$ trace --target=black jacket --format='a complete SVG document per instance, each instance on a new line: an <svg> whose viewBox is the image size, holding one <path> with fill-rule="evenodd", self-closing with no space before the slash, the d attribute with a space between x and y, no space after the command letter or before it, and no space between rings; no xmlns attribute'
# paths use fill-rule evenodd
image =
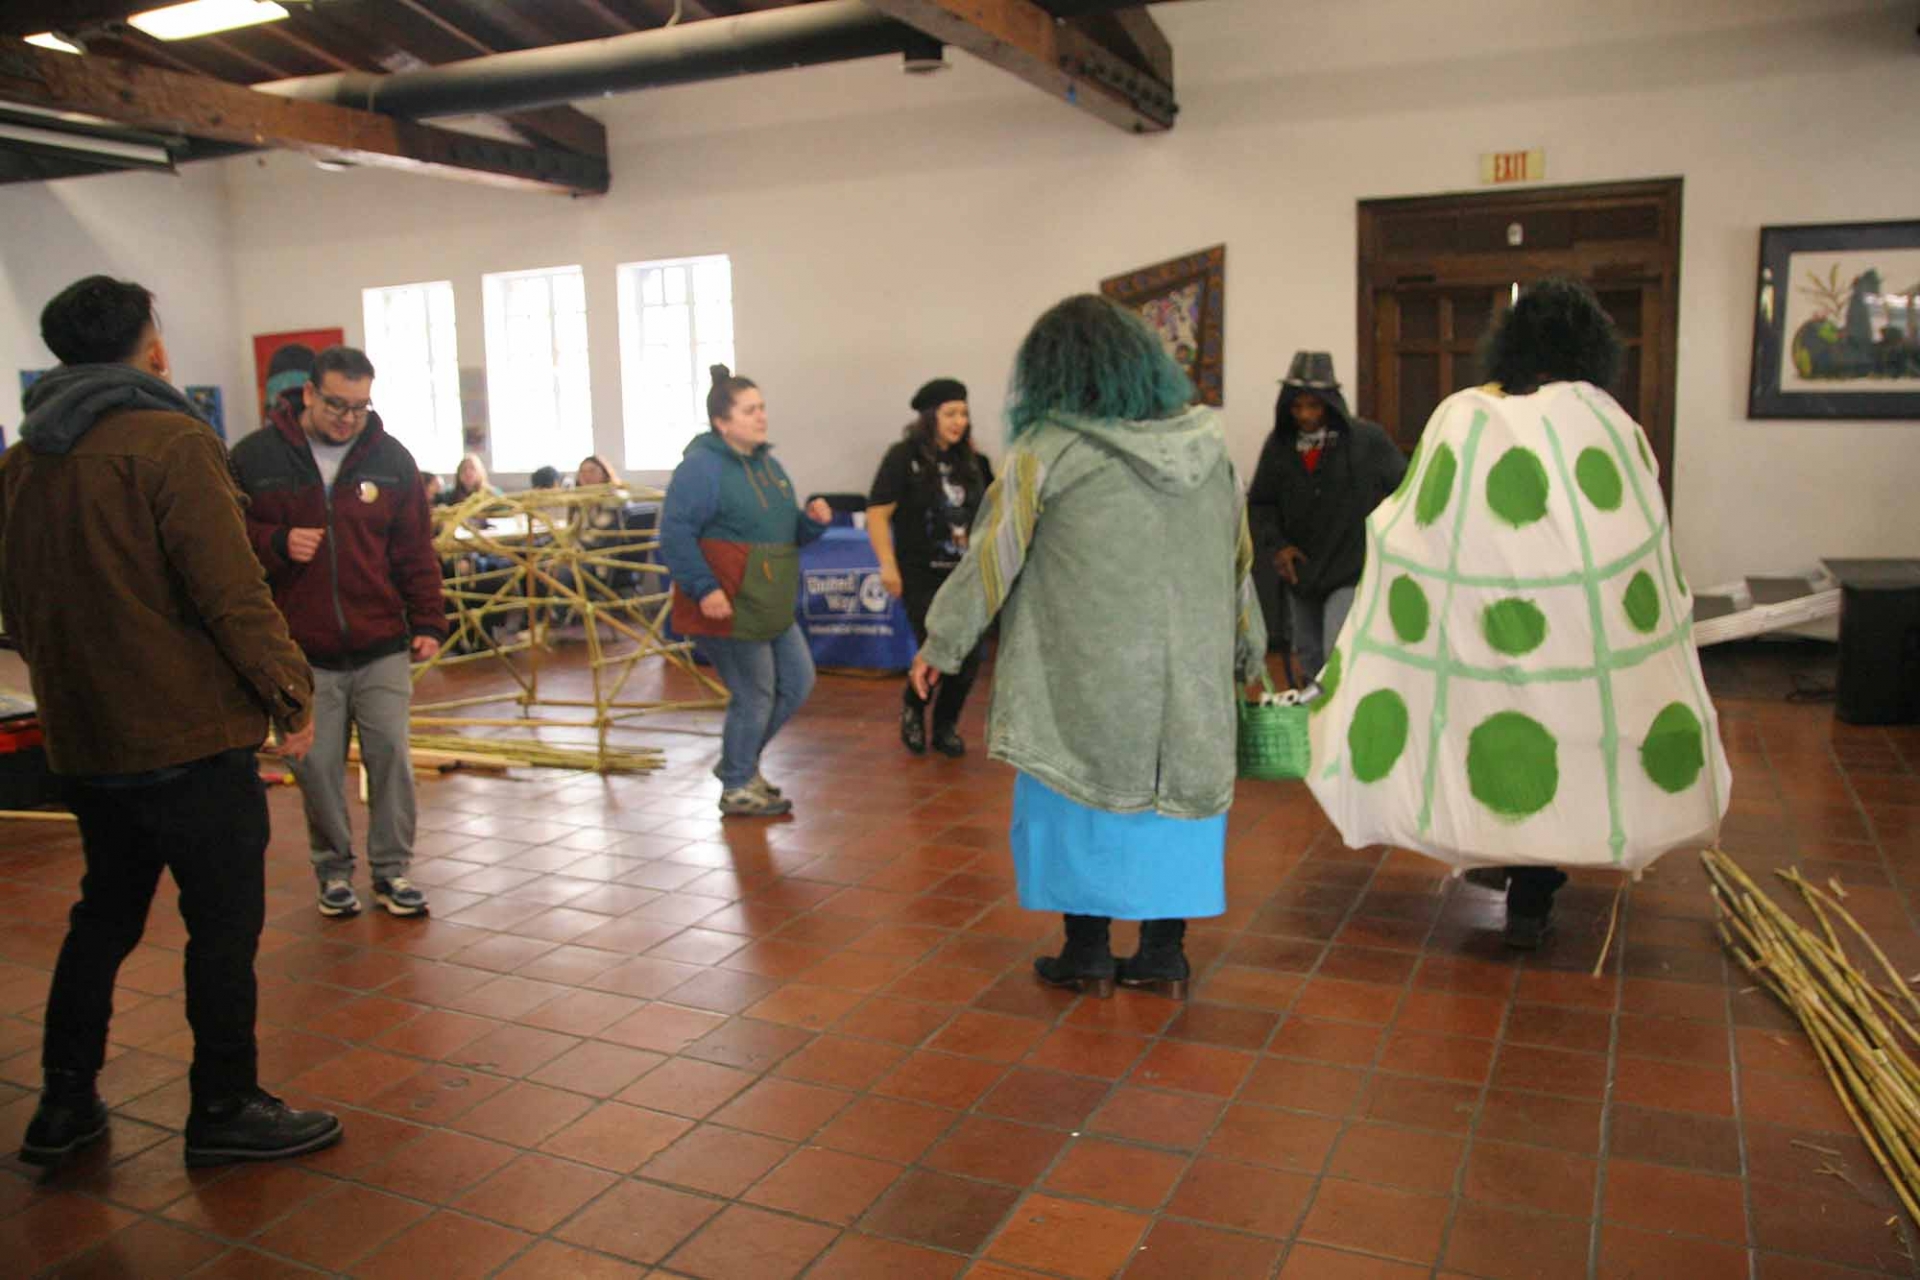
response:
<svg viewBox="0 0 1920 1280"><path fill-rule="evenodd" d="M1292 402L1304 389L1284 386L1277 404L1275 426L1258 461L1248 496L1249 518L1257 545L1267 554L1295 545L1308 557L1299 567L1299 584L1289 589L1315 600L1358 582L1365 560L1365 522L1376 506L1399 486L1407 468L1406 458L1379 424L1351 416L1339 390L1313 390L1327 404L1328 440L1315 472L1309 474L1296 447L1297 431L1291 413Z"/></svg>

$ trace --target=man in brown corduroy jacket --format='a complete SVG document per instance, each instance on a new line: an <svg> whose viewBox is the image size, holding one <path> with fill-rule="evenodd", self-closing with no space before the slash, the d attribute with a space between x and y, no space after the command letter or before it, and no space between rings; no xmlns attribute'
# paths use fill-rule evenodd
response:
<svg viewBox="0 0 1920 1280"><path fill-rule="evenodd" d="M338 1140L342 1126L328 1113L294 1111L258 1088L254 960L264 919L264 859L270 819L253 757L273 722L291 756L311 748L312 676L273 603L245 531L241 505L220 441L173 386L149 291L136 284L93 275L63 290L41 313L42 338L62 363L27 391L20 441L0 459L0 616L28 664L50 762L79 821L86 871L53 979L44 1019L44 1093L21 1146L23 1160L53 1166L107 1132L107 1111L94 1086L104 1055L117 971L140 937L163 868L174 875L189 936L185 958L187 1016L195 1038L184 1158L193 1166L314 1151Z"/></svg>

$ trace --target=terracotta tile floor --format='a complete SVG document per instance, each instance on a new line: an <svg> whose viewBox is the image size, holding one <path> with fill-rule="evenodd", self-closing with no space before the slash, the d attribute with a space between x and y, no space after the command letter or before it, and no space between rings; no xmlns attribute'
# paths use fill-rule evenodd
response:
<svg viewBox="0 0 1920 1280"><path fill-rule="evenodd" d="M459 775L422 784L418 878L434 896L431 920L316 916L295 791L274 789L269 921L259 958L263 1073L288 1098L341 1111L348 1135L337 1149L295 1164L188 1174L180 1160L187 1058L177 913L162 903L123 975L104 1091L117 1110L111 1141L45 1184L11 1161L0 1167L0 1271L18 1275L522 1277L1197 1277L1822 1277L1909 1273L1913 1235L1790 1022L1721 961L1697 864L1675 855L1626 895L1605 978L1590 978L1613 896L1609 881L1582 877L1564 893L1557 940L1524 960L1499 946L1500 903L1415 855L1341 848L1301 786L1244 784L1231 821L1231 913L1195 927L1196 997L1186 1006L1125 992L1104 1003L1036 987L1027 969L1058 923L1018 909L1004 850L1011 778L985 759L910 761L892 738L896 684L829 676L767 764L800 805L791 822L722 824L713 813L714 717L664 716L647 739L667 748L668 768L649 777ZM1920 969L1920 731L1839 727L1827 708L1783 699L1806 663L1799 650L1734 649L1709 655L1737 783L1725 844L1757 872L1793 863L1842 883L1903 972ZM13 1150L34 1104L41 1004L80 862L70 829L17 823L0 832L0 1149ZM577 644L547 687L579 689ZM429 692L472 688L472 676L435 678Z"/></svg>

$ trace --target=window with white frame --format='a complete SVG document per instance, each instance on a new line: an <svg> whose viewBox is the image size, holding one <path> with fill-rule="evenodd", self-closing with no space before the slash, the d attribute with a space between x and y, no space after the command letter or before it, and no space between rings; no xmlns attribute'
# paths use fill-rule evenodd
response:
<svg viewBox="0 0 1920 1280"><path fill-rule="evenodd" d="M666 471L676 467L689 440L709 426L704 402L711 382L708 370L714 363L735 364L730 261L723 255L623 264L617 271L622 356L625 468L636 471Z"/></svg>
<svg viewBox="0 0 1920 1280"><path fill-rule="evenodd" d="M547 269L491 274L482 277L486 324L491 470L495 472L530 472L548 464L565 471L594 450L583 272L578 265Z"/></svg>
<svg viewBox="0 0 1920 1280"><path fill-rule="evenodd" d="M453 286L444 280L362 290L366 351L376 370L374 398L385 430L407 447L423 470L450 473L457 465L462 452L462 426Z"/></svg>

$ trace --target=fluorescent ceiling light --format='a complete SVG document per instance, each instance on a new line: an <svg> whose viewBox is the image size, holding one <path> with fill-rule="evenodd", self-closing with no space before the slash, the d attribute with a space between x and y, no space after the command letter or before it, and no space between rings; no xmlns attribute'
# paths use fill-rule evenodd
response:
<svg viewBox="0 0 1920 1280"><path fill-rule="evenodd" d="M77 55L83 54L84 50L62 39L50 32L43 32L24 37L26 43L51 50Z"/></svg>
<svg viewBox="0 0 1920 1280"><path fill-rule="evenodd" d="M188 0L188 2L135 14L128 19L129 24L151 36L163 40L180 40L287 18L288 10L270 0Z"/></svg>
<svg viewBox="0 0 1920 1280"><path fill-rule="evenodd" d="M163 168L172 168L171 157L164 147L51 130L0 123L0 142L12 141L60 151L80 153L131 163Z"/></svg>

